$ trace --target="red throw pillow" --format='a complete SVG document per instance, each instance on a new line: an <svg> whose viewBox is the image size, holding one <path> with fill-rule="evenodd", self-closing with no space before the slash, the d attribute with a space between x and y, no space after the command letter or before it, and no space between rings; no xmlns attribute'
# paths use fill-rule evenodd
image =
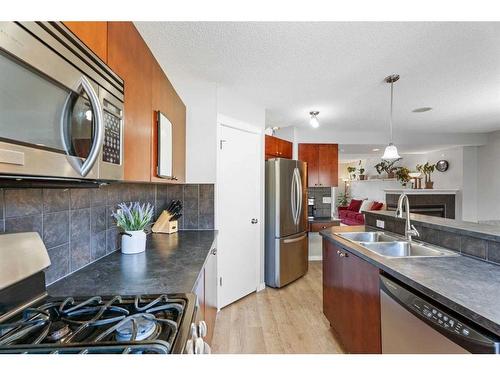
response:
<svg viewBox="0 0 500 375"><path fill-rule="evenodd" d="M347 210L357 212L359 212L360 209L363 201L361 200L352 199L347 209Z"/></svg>
<svg viewBox="0 0 500 375"><path fill-rule="evenodd" d="M371 210L381 210L383 206L383 203L379 202L377 202L375 201L370 209Z"/></svg>

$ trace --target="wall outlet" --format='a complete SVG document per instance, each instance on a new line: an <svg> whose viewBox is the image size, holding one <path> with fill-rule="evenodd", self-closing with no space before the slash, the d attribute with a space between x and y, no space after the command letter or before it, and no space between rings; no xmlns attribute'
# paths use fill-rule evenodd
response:
<svg viewBox="0 0 500 375"><path fill-rule="evenodd" d="M327 204L331 204L332 201L330 196L326 196L328 197L322 197L322 203Z"/></svg>
<svg viewBox="0 0 500 375"><path fill-rule="evenodd" d="M376 227L384 229L385 227L385 222L382 220L376 220Z"/></svg>

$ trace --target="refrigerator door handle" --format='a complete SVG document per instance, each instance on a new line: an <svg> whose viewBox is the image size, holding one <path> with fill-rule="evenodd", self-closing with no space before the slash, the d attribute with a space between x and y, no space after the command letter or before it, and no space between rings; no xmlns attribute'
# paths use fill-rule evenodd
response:
<svg viewBox="0 0 500 375"><path fill-rule="evenodd" d="M285 244L297 242L304 240L307 236L307 234L305 234L301 236L296 238L290 239L285 239L284 242Z"/></svg>
<svg viewBox="0 0 500 375"><path fill-rule="evenodd" d="M296 181L296 177L295 170L292 176L291 190L290 199L291 208L293 221L295 225L297 224L296 217L296 184L295 179Z"/></svg>
<svg viewBox="0 0 500 375"><path fill-rule="evenodd" d="M299 222L299 220L301 216L302 207L303 195L302 185L302 181L299 169L295 167L295 171L297 176L296 180L297 182L297 200L298 204L297 211L297 225Z"/></svg>

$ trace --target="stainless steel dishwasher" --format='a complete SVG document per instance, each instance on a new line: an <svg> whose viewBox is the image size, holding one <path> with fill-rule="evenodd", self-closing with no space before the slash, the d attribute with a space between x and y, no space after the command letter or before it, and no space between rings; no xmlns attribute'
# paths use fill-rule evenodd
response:
<svg viewBox="0 0 500 375"><path fill-rule="evenodd" d="M380 275L381 322L382 342L382 354L416 354L481 353L500 353L500 339L494 335L472 327L473 325L465 319L436 306L440 304L416 294L400 283Z"/></svg>

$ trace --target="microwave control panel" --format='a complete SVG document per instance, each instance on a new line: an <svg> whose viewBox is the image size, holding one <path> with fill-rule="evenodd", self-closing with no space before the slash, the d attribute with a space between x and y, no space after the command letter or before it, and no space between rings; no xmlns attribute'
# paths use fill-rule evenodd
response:
<svg viewBox="0 0 500 375"><path fill-rule="evenodd" d="M103 147L103 161L119 165L121 162L121 118L118 117L108 112L104 111L104 117L105 131Z"/></svg>

